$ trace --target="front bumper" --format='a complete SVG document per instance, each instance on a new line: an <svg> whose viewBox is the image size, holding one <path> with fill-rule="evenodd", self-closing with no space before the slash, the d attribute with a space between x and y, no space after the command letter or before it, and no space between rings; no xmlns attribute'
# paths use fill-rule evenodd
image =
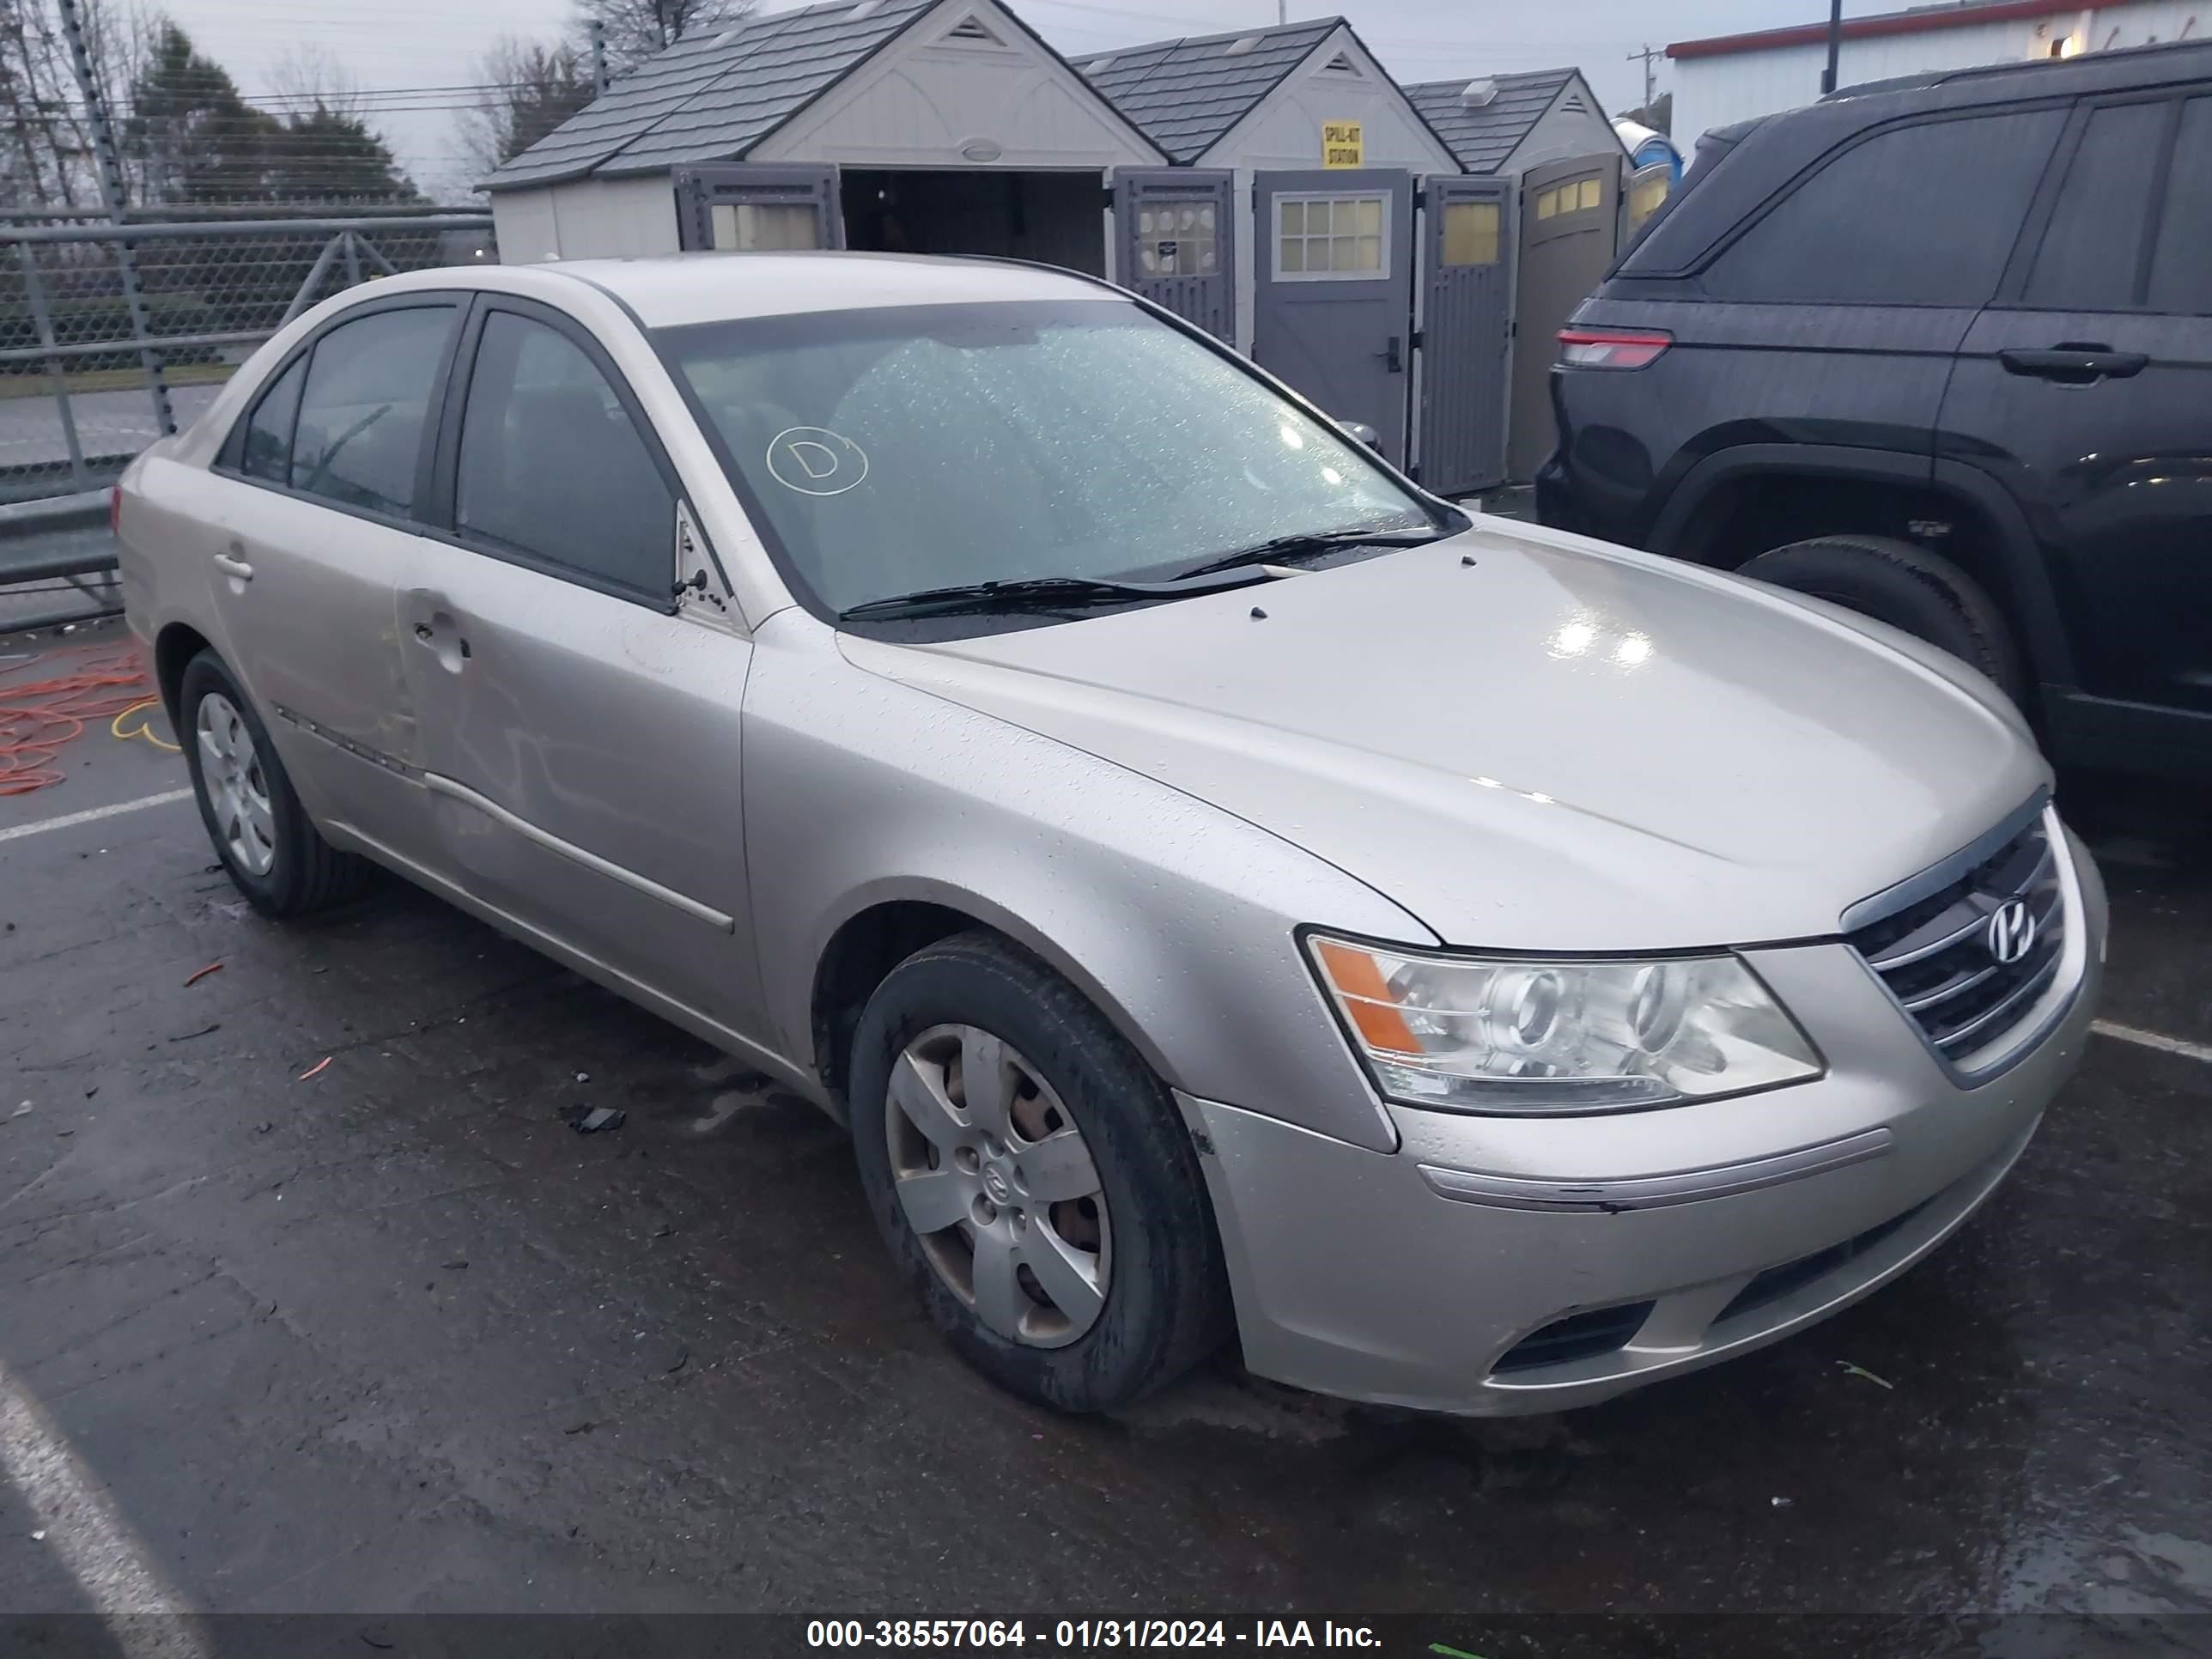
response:
<svg viewBox="0 0 2212 1659"><path fill-rule="evenodd" d="M1554 1119L1467 1116L1391 1107L1402 1141L1396 1153L1376 1153L1236 1106L1177 1096L1199 1142L1230 1268L1246 1364L1256 1373L1304 1389L1381 1403L1487 1417L1579 1407L1759 1347L1841 1310L1904 1271L1960 1226L2001 1182L2084 1052L2101 976L2106 902L2092 863L2075 847L2071 896L2079 916L2064 1012L2014 1064L1977 1087L1963 1088L1940 1066L1858 957L1839 942L1745 953L1787 1006L1809 1017L1829 1066L1822 1079L1801 1086L1652 1111Z"/></svg>

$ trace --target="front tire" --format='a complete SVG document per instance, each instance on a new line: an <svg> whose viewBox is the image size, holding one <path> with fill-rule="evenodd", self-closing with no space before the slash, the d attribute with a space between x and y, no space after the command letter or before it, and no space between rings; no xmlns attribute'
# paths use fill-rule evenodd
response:
<svg viewBox="0 0 2212 1659"><path fill-rule="evenodd" d="M1984 589L1957 565L1908 542L1872 536L1836 535L1796 543L1760 554L1740 567L1738 574L1837 604L1901 629L1957 656L1984 673L2017 704L2024 704L2029 687L2019 653L2000 608Z"/></svg>
<svg viewBox="0 0 2212 1659"><path fill-rule="evenodd" d="M1012 1392L1061 1411L1091 1412L1121 1407L1180 1375L1218 1345L1229 1331L1228 1298L1217 1237L1194 1146L1165 1086L1088 1000L1041 961L997 936L977 931L929 945L894 969L871 998L858 1025L851 1072L856 1158L872 1210L893 1256L937 1327L969 1364Z"/></svg>
<svg viewBox="0 0 2212 1659"><path fill-rule="evenodd" d="M331 848L315 828L301 803L261 719L225 664L210 651L202 651L187 664L179 685L179 727L203 822L232 882L258 912L278 919L304 915L337 903L357 893L371 868L365 860Z"/></svg>

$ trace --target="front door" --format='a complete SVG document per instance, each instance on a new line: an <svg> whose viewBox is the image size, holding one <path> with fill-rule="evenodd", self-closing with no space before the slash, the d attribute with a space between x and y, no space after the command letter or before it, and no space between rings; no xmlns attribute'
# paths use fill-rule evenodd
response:
<svg viewBox="0 0 2212 1659"><path fill-rule="evenodd" d="M1255 176L1255 304L1253 355L1255 361L1291 384L1336 420L1362 422L1376 429L1382 454L1401 466L1407 457L1408 374L1412 348L1413 197L1411 175L1394 169L1261 172Z"/></svg>
<svg viewBox="0 0 2212 1659"><path fill-rule="evenodd" d="M1121 285L1227 342L1235 342L1236 252L1232 211L1234 173L1224 170L1123 167L1114 173L1113 198L1117 241L1116 276Z"/></svg>
<svg viewBox="0 0 2212 1659"><path fill-rule="evenodd" d="M228 657L317 814L393 845L415 844L423 834L420 795L408 778L418 754L418 733L404 680L394 619L395 592L416 555L428 432L439 380L463 310L454 295L425 293L352 310L302 349L253 404L207 480L214 538L208 575Z"/></svg>
<svg viewBox="0 0 2212 1659"><path fill-rule="evenodd" d="M1425 180L1423 245L1424 306L1419 366L1419 481L1438 495L1458 495L1492 487L1504 480L1507 382L1513 298L1512 186L1509 179L1438 174Z"/></svg>
<svg viewBox="0 0 2212 1659"><path fill-rule="evenodd" d="M1621 155L1617 152L1553 162L1531 169L1521 177L1520 271L1515 313L1516 341L1510 421L1509 467L1513 478L1529 480L1556 445L1556 431L1549 383L1557 333L1579 303L1596 287L1613 261L1617 244Z"/></svg>
<svg viewBox="0 0 2212 1659"><path fill-rule="evenodd" d="M681 249L750 252L832 249L846 246L836 168L834 165L720 164L680 167L673 172Z"/></svg>
<svg viewBox="0 0 2212 1659"><path fill-rule="evenodd" d="M1999 297L1969 330L1942 409L1937 455L1997 473L2029 510L2065 611L2080 687L2096 697L2212 714L2212 97L2117 100L2077 111L2063 144L2060 164Z"/></svg>
<svg viewBox="0 0 2212 1659"><path fill-rule="evenodd" d="M399 594L402 650L422 728L424 780L435 800L447 872L472 895L558 943L741 1035L761 1035L758 975L750 942L741 811L739 709L751 648L727 623L696 616L672 599L688 514L680 522L676 476L611 361L578 325L530 302L498 297L481 307L463 343L445 422L459 437L441 448L437 489L444 538L426 541L416 577Z"/></svg>

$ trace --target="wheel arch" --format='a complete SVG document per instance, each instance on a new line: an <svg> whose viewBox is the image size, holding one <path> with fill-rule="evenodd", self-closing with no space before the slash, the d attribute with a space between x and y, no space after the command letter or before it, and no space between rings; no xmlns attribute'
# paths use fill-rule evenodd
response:
<svg viewBox="0 0 2212 1659"><path fill-rule="evenodd" d="M181 728L179 702L182 678L187 664L202 651L212 648L210 641L190 623L172 621L160 629L154 642L153 657L156 687L173 730Z"/></svg>
<svg viewBox="0 0 2212 1659"><path fill-rule="evenodd" d="M1997 481L1972 465L1900 452L1842 446L1753 444L1726 448L1696 463L1673 489L1644 543L1650 550L1717 568L1734 569L1760 551L1826 534L1870 533L1916 541L1960 566L1987 588L2013 624L2033 680L2052 686L2075 684L2073 657L2039 543L2019 505ZM1923 520L1946 526L1939 536L1915 535L1911 526Z"/></svg>

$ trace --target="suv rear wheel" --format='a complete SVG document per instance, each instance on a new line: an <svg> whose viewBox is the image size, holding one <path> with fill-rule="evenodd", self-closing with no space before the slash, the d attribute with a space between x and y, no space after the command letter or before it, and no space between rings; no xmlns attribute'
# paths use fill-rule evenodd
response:
<svg viewBox="0 0 2212 1659"><path fill-rule="evenodd" d="M1911 543L1878 537L1829 536L1789 544L1754 556L1736 573L1838 605L1903 630L1959 657L1983 672L2017 703L2024 701L2027 686L2020 656L2002 614L1987 592L1958 566Z"/></svg>

